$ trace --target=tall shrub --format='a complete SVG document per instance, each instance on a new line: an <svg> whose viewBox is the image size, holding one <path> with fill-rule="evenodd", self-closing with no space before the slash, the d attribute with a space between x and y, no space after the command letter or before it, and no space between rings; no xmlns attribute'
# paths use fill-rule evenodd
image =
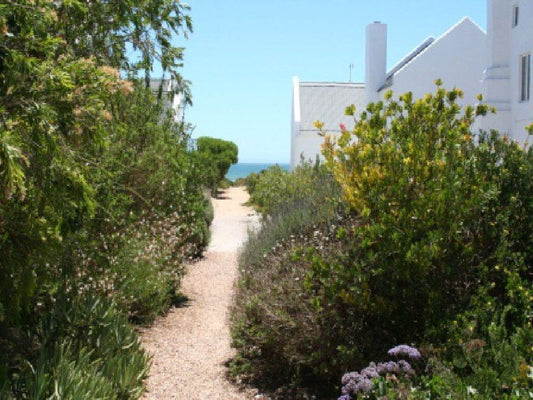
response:
<svg viewBox="0 0 533 400"><path fill-rule="evenodd" d="M121 372L128 388L113 384L111 390L120 398L139 397L148 360L140 348L136 335L127 324L127 316L144 321L165 310L174 298L178 289L182 260L200 253L207 240L209 213L200 178L201 169L186 148L189 132L162 112L162 106L139 81L123 79L149 71L156 60L178 83L178 87L187 94L187 85L178 74L184 50L170 43L175 34L187 34L192 28L187 6L177 1L129 1L124 2L22 0L0 5L0 386L3 395L29 399L32 388L31 379L22 379L21 371L46 366L38 382L48 381L52 373L58 382L95 388L90 396L108 396L110 386L98 384L103 380L84 370L96 365L99 358L88 343L81 342L64 350L60 339L68 335L68 324L63 321L54 333L39 328L46 321L53 320L60 300L75 303L77 296L93 299L95 303L86 305L86 320L80 323L87 332L95 332L94 342L107 343L124 331L132 341L109 347L117 356L117 363L108 364ZM126 54L132 47L142 55L141 63L131 63ZM102 311L96 306L102 297L114 297L114 304ZM97 330L101 311L105 316L114 315L104 329ZM128 356L136 360L135 365L129 363Z"/></svg>
<svg viewBox="0 0 533 400"><path fill-rule="evenodd" d="M197 154L198 160L204 171L204 179L211 191L215 196L220 182L223 180L231 165L238 162L238 147L232 142L220 139L209 137L201 137L197 139Z"/></svg>
<svg viewBox="0 0 533 400"><path fill-rule="evenodd" d="M492 250L478 245L485 239L479 225L492 185L477 160L474 139L470 130L475 117L486 112L486 107L460 109L456 101L462 94L456 89L449 91L439 87L436 92L414 102L410 93L400 96L400 101L393 101L389 92L385 101L369 105L352 131L345 130L337 142L330 137L326 138L324 152L328 165L343 188L345 197L353 209L363 217L362 223L353 238L358 244L357 258L352 262L353 277L362 276L364 283L353 295L368 298L368 311L375 314L377 325L393 327L397 342L414 337L464 306L472 287L477 265Z"/></svg>

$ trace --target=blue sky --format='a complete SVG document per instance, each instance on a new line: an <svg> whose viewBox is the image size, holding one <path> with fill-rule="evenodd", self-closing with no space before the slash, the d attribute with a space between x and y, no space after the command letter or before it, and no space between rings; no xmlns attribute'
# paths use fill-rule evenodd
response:
<svg viewBox="0 0 533 400"><path fill-rule="evenodd" d="M438 37L466 15L486 29L486 0L330 0L326 1L310 0L188 0L195 30L186 42L179 38L178 45L186 47L183 76L192 82L193 106L186 109L186 120L196 126L193 136L211 136L233 141L238 145L240 162L289 162L290 146L291 89L292 76L296 75L303 81L349 81L349 64L353 64L352 81L364 81L364 34L366 25L374 21L388 23L388 68L392 66L428 36Z"/></svg>

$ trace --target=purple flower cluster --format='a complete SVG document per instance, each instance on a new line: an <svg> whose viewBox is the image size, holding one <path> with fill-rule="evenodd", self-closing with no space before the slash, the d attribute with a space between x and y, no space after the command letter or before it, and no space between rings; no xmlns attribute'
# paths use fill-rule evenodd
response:
<svg viewBox="0 0 533 400"><path fill-rule="evenodd" d="M343 385L342 390L343 396L349 396L339 398L339 400L350 400L350 394L358 395L356 394L361 393L367 393L372 387L372 381L373 377L368 372L364 373L368 368L368 367L360 372L350 372L346 374L342 377L342 383Z"/></svg>
<svg viewBox="0 0 533 400"><path fill-rule="evenodd" d="M405 374L408 375L414 375L415 373L414 369L412 367L408 362L404 360L400 360L398 363L399 366L401 371Z"/></svg>
<svg viewBox="0 0 533 400"><path fill-rule="evenodd" d="M372 380L381 376L393 375L404 376L413 376L415 372L410 363L404 360L396 361L389 361L376 364L372 362L365 368L358 372L350 372L345 374L342 378L342 395L337 400L351 400L351 395L357 396L359 394L368 393L372 388L373 384ZM395 357L403 356L415 361L421 358L420 352L416 348L405 345L399 345L389 350L388 354Z"/></svg>
<svg viewBox="0 0 533 400"><path fill-rule="evenodd" d="M380 363L378 363L375 369L379 377L387 374L404 375L414 375L414 370L408 362L404 360L401 360L397 362L391 361Z"/></svg>
<svg viewBox="0 0 533 400"><path fill-rule="evenodd" d="M398 345L388 351L388 355L392 356L401 357L406 357L412 360L418 360L422 357L421 356L420 352L415 348L407 345Z"/></svg>
<svg viewBox="0 0 533 400"><path fill-rule="evenodd" d="M392 374L396 374L400 372L400 368L398 364L396 362L392 361L387 361L389 362L379 363L377 366L378 373L381 375Z"/></svg>
<svg viewBox="0 0 533 400"><path fill-rule="evenodd" d="M371 362L368 367L364 368L361 372L361 376L362 375L370 379L373 379L379 377L380 374L377 367L375 363Z"/></svg>

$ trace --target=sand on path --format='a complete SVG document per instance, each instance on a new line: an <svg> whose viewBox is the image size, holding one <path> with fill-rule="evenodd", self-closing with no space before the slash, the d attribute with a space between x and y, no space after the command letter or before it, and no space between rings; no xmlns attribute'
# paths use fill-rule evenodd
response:
<svg viewBox="0 0 533 400"><path fill-rule="evenodd" d="M215 215L211 228L212 234L211 242L203 259L188 266L187 271L182 281L182 292L189 299L184 306L174 308L165 316L157 320L152 327L141 332L144 347L153 357L151 370L144 399L177 399L192 400L196 399L225 400L259 398L253 390L241 391L227 380L225 363L235 354L230 346L230 336L228 316L228 309L231 304L235 281L237 277L237 263L238 251L247 238L248 228L257 224L257 215L249 208L242 205L248 200L248 195L244 188L237 187L226 190L219 199L212 199Z"/></svg>

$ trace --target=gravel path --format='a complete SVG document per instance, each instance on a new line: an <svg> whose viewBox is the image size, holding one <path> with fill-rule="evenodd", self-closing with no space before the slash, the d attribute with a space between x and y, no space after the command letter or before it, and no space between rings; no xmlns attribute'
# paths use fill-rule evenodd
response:
<svg viewBox="0 0 533 400"><path fill-rule="evenodd" d="M196 399L225 400L263 398L254 390L241 391L225 378L227 370L224 364L234 355L230 345L230 336L227 311L231 303L235 281L237 277L237 262L238 250L246 239L248 227L257 223L257 215L249 208L242 205L248 198L247 192L242 188L230 188L223 193L220 199L212 199L215 215L212 226L212 238L204 259L189 266L182 282L182 292L189 300L185 306L174 308L164 317L156 321L154 325L141 333L144 346L149 353L153 355L153 361L144 399L169 399L192 400Z"/></svg>

